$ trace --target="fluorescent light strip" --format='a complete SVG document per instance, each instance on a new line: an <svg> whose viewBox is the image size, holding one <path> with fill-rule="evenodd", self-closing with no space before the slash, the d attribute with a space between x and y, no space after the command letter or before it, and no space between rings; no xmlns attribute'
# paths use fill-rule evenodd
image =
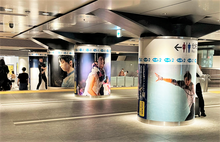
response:
<svg viewBox="0 0 220 142"><path fill-rule="evenodd" d="M45 119L39 120L23 121L15 121L14 124L15 125L32 124L35 123L50 122L58 121L71 120L81 119L94 118L102 117L113 116L124 115L137 114L136 110L135 112L131 112L119 113L106 114L100 115L93 115L87 116L71 117L62 118L52 119Z"/></svg>
<svg viewBox="0 0 220 142"><path fill-rule="evenodd" d="M5 8L5 11L12 12L14 10L10 8Z"/></svg>

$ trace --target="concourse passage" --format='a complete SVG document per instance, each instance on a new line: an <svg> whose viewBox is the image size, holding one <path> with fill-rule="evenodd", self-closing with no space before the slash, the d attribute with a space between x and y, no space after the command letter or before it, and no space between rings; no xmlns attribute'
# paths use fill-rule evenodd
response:
<svg viewBox="0 0 220 142"><path fill-rule="evenodd" d="M165 142L180 141L205 141L220 142L220 137L219 130L220 126L219 122L220 118L220 89L216 88L209 88L210 92L204 93L207 117L203 118L196 116L195 121L192 125L176 127L167 127L144 124L137 120L137 87L112 88L110 97L100 98L76 97L71 93L71 89L67 90L46 90L21 92L17 91L5 92L0 95L0 142L61 142L84 141L91 141L98 142L107 141L111 142L124 141L142 141L157 142L161 141Z"/></svg>

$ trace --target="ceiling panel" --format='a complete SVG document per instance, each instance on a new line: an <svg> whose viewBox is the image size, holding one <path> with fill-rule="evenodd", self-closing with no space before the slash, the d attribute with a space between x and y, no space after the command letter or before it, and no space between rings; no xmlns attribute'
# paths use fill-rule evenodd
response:
<svg viewBox="0 0 220 142"><path fill-rule="evenodd" d="M220 30L217 31L213 33L211 33L202 37L199 38L201 39L209 39L216 40L220 40Z"/></svg>
<svg viewBox="0 0 220 142"><path fill-rule="evenodd" d="M33 31L28 31L30 32L26 32L25 34L22 34L16 37L15 39L24 39L39 38L47 38L51 39L56 38L52 36L43 32Z"/></svg>
<svg viewBox="0 0 220 142"><path fill-rule="evenodd" d="M14 11L10 12L4 11L0 11L0 23L4 26L3 31L6 32L12 32L15 34L14 35L21 32L26 30L36 25L38 25L51 19L53 19L56 14L65 13L81 6L94 0L1 0L0 5L0 7L9 8L10 8ZM46 16L48 15L40 15L39 16L40 12L49 12L53 15ZM13 23L14 25L13 29L8 27L9 23Z"/></svg>
<svg viewBox="0 0 220 142"><path fill-rule="evenodd" d="M176 5L177 4L186 2L191 0L100 0L100 5L104 8L111 10L113 10L130 13L140 14L144 13L148 11L151 11L172 5Z"/></svg>
<svg viewBox="0 0 220 142"><path fill-rule="evenodd" d="M186 2L173 5L172 5L165 7L161 7L161 8L150 11L145 11L147 12L141 14L147 15L163 17L178 17L186 15L205 15L205 16L217 14L215 16L215 18L220 18L220 1L218 0L191 0L193 1L188 1Z"/></svg>
<svg viewBox="0 0 220 142"><path fill-rule="evenodd" d="M26 11L30 11L30 17L36 17L36 13L37 15L39 11L42 11L56 13L64 13L78 7L94 0L1 0L0 5L2 7L8 8L12 8L14 13L26 14L25 10Z"/></svg>
<svg viewBox="0 0 220 142"><path fill-rule="evenodd" d="M57 30L61 32L65 32L82 33L104 33L110 35L116 36L116 31L121 29L121 28L117 26L103 20L95 16L91 15L80 14L76 16L75 17L75 21L74 18L70 19L65 19L66 21L58 19L55 20L46 24L43 26L38 27L39 29L36 28L18 36L19 38L30 37L38 37L42 35L37 34L38 32L36 31L51 30ZM123 29L120 31L122 32L122 36L133 37L138 37L133 34Z"/></svg>
<svg viewBox="0 0 220 142"><path fill-rule="evenodd" d="M186 15L195 15L210 16L207 18L200 21L204 23L220 24L219 20L220 18L220 0L97 0L90 4L80 8L75 11L53 20L43 25L33 29L18 36L15 38L29 38L33 37L44 38L54 38L54 37L43 32L43 30L55 30L65 32L88 33L105 33L111 35L116 35L116 30L120 28L113 24L103 20L91 14L91 13L99 8L118 11L123 12L139 14L160 17L178 17ZM54 15L60 13L65 13L76 8L93 1L94 0L0 0L0 7L11 8L13 9L13 12L0 11L0 37L7 37L15 35L24 31L34 26L52 19L55 18ZM220 36L219 31L207 35L200 38L207 39L211 39L220 40ZM137 39L138 37L131 33L122 29L122 35L132 37ZM132 45L138 43L138 41L128 41L120 43L122 44ZM51 16L47 16L39 15L39 11L44 12L50 12L53 14ZM10 29L9 25L10 21L14 23L14 27Z"/></svg>

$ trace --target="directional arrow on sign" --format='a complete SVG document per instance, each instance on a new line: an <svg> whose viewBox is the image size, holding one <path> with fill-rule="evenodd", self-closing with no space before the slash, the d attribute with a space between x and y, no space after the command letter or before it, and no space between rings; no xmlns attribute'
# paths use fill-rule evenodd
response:
<svg viewBox="0 0 220 142"><path fill-rule="evenodd" d="M183 47L178 47L179 44L177 44L174 48L178 51L179 51L178 48L182 48Z"/></svg>

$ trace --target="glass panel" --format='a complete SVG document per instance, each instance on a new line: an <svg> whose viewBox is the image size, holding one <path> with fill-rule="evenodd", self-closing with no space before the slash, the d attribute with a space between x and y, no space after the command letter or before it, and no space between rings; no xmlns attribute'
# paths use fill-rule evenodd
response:
<svg viewBox="0 0 220 142"><path fill-rule="evenodd" d="M199 50L198 53L198 64L202 66L203 67L211 68L213 65L213 58L214 50Z"/></svg>

